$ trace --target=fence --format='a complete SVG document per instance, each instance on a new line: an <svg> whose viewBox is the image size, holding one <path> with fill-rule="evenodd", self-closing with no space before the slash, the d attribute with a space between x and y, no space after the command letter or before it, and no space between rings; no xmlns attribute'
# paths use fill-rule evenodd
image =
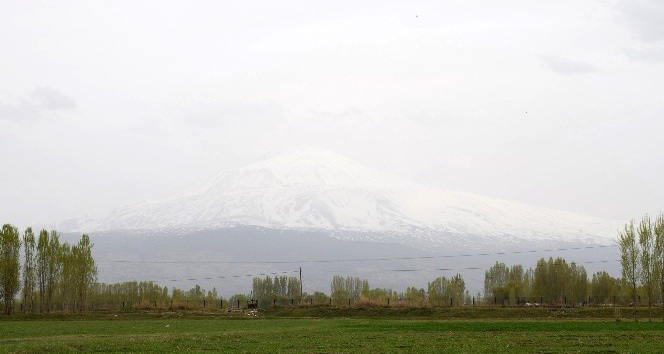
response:
<svg viewBox="0 0 664 354"><path fill-rule="evenodd" d="M281 298L243 299L226 300L222 299L185 300L154 300L126 301L87 302L83 310L214 310L256 308L277 308L300 307L304 306L337 308L342 307L369 307L373 306L394 307L419 307L442 308L467 307L584 307L592 306L611 307L626 307L634 305L632 299L624 296L615 296L600 300L589 297L583 300L563 298L529 297L521 297L500 299L496 297L490 298L478 298L470 297L462 299L428 299L424 298L412 299L408 298L358 299L340 299L308 297L302 300ZM50 312L72 312L81 310L72 308L67 303L53 303ZM24 306L20 301L15 303L14 312L23 312ZM648 303L637 297L636 307L647 307ZM35 306L32 312L39 312L39 307ZM663 306L659 303L652 306Z"/></svg>

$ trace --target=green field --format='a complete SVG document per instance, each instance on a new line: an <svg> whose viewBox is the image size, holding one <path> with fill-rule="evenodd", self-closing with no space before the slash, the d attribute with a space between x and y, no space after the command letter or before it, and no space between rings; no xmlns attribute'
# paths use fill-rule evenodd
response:
<svg viewBox="0 0 664 354"><path fill-rule="evenodd" d="M498 318L463 320L464 312L456 312L455 318L443 318L434 312L430 313L393 312L389 314L372 310L353 317L346 317L354 308L335 313L310 311L267 311L256 316L243 312L228 314L219 312L199 313L166 312L158 313L100 313L80 315L9 316L0 318L0 351L10 353L73 353L88 352L111 353L162 353L166 352L189 353L207 352L264 353L397 353L409 352L490 353L500 352L523 353L658 353L664 352L664 322L654 322L607 319L560 318L548 316L543 312L530 312L531 318L513 320Z"/></svg>

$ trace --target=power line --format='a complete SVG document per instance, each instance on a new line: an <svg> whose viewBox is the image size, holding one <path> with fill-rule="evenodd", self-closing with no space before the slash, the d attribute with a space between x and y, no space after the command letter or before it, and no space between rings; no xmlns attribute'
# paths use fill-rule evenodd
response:
<svg viewBox="0 0 664 354"><path fill-rule="evenodd" d="M475 267L459 267L457 268L425 268L403 269L393 269L387 270L393 272L409 272L430 271L447 271L470 270L483 270L489 268ZM614 260L604 260L592 261L578 262L574 261L573 263L578 264L588 264L603 263L607 263L620 262L621 260L618 259ZM528 268L534 268L532 265Z"/></svg>
<svg viewBox="0 0 664 354"><path fill-rule="evenodd" d="M195 281L223 279L243 278L248 277L256 277L261 276L276 275L298 273L299 271L298 269L293 271L272 272L266 273L252 274L232 275L211 277L193 278L180 279L166 278L160 279L144 280L147 282L151 282L155 283L160 282L172 282Z"/></svg>
<svg viewBox="0 0 664 354"><path fill-rule="evenodd" d="M595 246L571 247L548 249L487 253L465 254L429 256L405 257L371 258L347 259L308 260L284 261L142 261L120 260L105 260L95 261L98 263L115 263L138 264L292 264L315 263L333 263L356 262L383 261L406 260L438 259L453 258L485 256L521 254L547 252L576 250L597 249L602 248L617 247L617 245L597 245Z"/></svg>

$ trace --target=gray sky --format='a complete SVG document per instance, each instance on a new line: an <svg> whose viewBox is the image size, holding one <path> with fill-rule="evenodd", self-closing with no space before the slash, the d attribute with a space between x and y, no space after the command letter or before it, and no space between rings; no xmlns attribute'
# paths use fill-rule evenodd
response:
<svg viewBox="0 0 664 354"><path fill-rule="evenodd" d="M328 148L376 168L398 173L425 185L486 195L609 218L626 219L664 210L664 14L664 2L658 1L296 1L0 1L0 189L0 221L23 226L101 212L147 199L159 199L201 182L220 171L235 168L292 146L309 145Z"/></svg>

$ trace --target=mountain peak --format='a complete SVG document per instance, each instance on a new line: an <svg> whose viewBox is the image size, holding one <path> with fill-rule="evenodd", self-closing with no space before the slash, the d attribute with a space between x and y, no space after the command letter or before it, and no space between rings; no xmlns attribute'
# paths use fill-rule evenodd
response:
<svg viewBox="0 0 664 354"><path fill-rule="evenodd" d="M494 239L586 240L583 242L604 242L612 236L620 223L591 217L457 192L429 189L405 182L400 179L364 166L358 162L325 149L306 147L299 147L231 171L223 172L192 191L164 200L141 204L117 210L106 218L83 220L77 226L83 231L108 230L201 229L222 228L237 224L280 229L306 229L356 233L396 242L409 242L419 240L424 243L439 244L446 242L461 243L472 243L471 239Z"/></svg>
<svg viewBox="0 0 664 354"><path fill-rule="evenodd" d="M279 154L273 154L260 161L245 166L233 171L222 172L193 191L190 195L198 195L214 193L225 193L231 190L244 190L298 188L314 188L321 189L346 188L350 189L372 187L396 187L405 183L398 178L369 168L354 160L326 149L307 146L302 146L287 150Z"/></svg>
<svg viewBox="0 0 664 354"><path fill-rule="evenodd" d="M246 170L266 169L275 172L282 172L288 170L317 170L327 168L349 171L350 170L364 169L364 166L351 159L326 149L307 146L298 147L290 149L278 154L272 154L262 160L246 166L241 169Z"/></svg>

